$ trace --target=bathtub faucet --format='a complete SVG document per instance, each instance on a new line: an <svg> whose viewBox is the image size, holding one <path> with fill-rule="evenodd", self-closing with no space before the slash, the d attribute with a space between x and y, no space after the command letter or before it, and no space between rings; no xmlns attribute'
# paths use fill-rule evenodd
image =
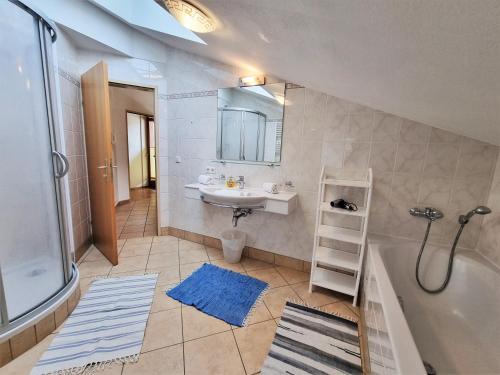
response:
<svg viewBox="0 0 500 375"><path fill-rule="evenodd" d="M444 217L444 214L439 210L435 208L430 207L422 208L414 207L409 210L410 215L418 217L422 217L426 218L430 221L434 221L440 219Z"/></svg>

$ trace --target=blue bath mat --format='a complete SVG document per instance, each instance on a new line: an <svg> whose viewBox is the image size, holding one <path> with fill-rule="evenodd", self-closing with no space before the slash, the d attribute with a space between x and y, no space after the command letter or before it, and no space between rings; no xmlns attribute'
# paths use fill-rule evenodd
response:
<svg viewBox="0 0 500 375"><path fill-rule="evenodd" d="M232 325L241 326L245 325L247 317L254 306L264 293L268 287L267 283L254 278L212 265L205 263L180 284L166 293L170 297L179 301L187 305L190 305L205 313L223 320Z"/></svg>

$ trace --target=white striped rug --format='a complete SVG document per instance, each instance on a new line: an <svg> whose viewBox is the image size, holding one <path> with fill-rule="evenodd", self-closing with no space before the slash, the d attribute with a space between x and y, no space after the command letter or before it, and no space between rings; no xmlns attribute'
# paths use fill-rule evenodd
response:
<svg viewBox="0 0 500 375"><path fill-rule="evenodd" d="M31 375L54 374L79 374L89 367L97 367L116 362L132 362L137 360L141 349L145 330L153 298L157 278L156 274L102 279L94 281L89 289L65 323L62 329L57 335L31 372Z"/></svg>
<svg viewBox="0 0 500 375"><path fill-rule="evenodd" d="M312 374L317 375L342 374L362 374L361 357L357 323L337 316L298 304L287 302L267 358L264 363L261 373L265 375L291 374L296 375Z"/></svg>

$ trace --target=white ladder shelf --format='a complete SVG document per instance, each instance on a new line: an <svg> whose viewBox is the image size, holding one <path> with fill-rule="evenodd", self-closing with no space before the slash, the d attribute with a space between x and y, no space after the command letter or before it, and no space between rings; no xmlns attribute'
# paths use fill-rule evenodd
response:
<svg viewBox="0 0 500 375"><path fill-rule="evenodd" d="M371 201L373 181L371 168L362 170L330 169L326 166L322 166L319 186L314 246L309 291L311 292L314 286L317 286L353 296L353 306L357 304L359 288L362 271ZM358 206L358 211L351 211L339 208L331 208L330 203L331 199L347 198L337 191L329 191L329 189L340 189L344 192L351 190L362 189L363 202L354 201ZM326 216L336 216L341 215L348 218L358 218L359 227L355 228L329 225L324 223ZM357 250L337 249L329 246L325 246L323 242L332 240L340 244L349 244Z"/></svg>

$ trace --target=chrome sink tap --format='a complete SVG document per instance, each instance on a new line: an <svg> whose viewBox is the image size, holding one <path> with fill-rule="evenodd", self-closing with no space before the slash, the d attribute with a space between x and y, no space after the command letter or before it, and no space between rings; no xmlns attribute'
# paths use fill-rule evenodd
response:
<svg viewBox="0 0 500 375"><path fill-rule="evenodd" d="M239 176L237 182L236 180L236 184L237 184L239 189L244 189L245 187L245 180L244 176Z"/></svg>

